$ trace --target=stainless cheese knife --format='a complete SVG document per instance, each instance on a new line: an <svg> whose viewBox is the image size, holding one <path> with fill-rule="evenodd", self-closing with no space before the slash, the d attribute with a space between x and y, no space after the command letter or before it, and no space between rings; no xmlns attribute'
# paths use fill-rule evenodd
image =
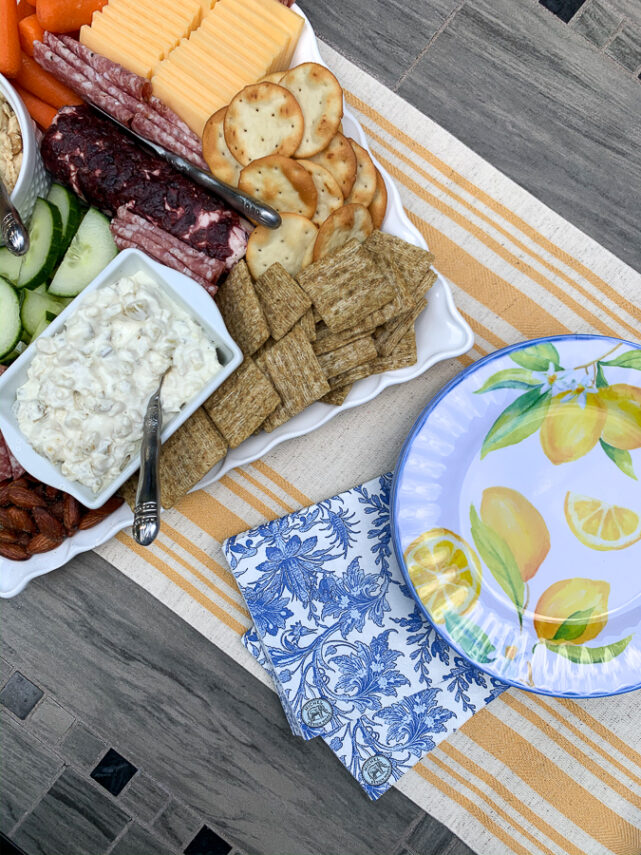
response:
<svg viewBox="0 0 641 855"><path fill-rule="evenodd" d="M140 454L141 462L134 511L133 534L135 541L144 546L149 546L156 538L160 529L160 512L161 508L160 493L159 458L160 453L162 424L161 390L166 375L169 369L164 372L157 389L149 400L143 422L143 433Z"/></svg>
<svg viewBox="0 0 641 855"><path fill-rule="evenodd" d="M280 214L274 209L236 188L223 182L191 163L186 159L155 142L150 141L100 108L90 100L86 99L88 104L97 112L119 127L123 132L140 144L150 149L156 154L164 159L179 172L185 175L193 181L216 195L245 217L270 229L277 229L282 223Z"/></svg>

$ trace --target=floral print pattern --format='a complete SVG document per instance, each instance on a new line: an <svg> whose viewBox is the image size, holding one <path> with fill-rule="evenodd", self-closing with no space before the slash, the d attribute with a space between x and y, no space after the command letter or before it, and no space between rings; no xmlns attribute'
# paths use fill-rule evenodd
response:
<svg viewBox="0 0 641 855"><path fill-rule="evenodd" d="M228 539L223 547L255 624L244 638L246 647L272 676L293 732L306 740L320 735L373 800L379 797L424 755L480 708L503 691L505 686L470 664L449 647L420 612L404 581L392 549L389 512L391 477L391 473L316 505Z"/></svg>

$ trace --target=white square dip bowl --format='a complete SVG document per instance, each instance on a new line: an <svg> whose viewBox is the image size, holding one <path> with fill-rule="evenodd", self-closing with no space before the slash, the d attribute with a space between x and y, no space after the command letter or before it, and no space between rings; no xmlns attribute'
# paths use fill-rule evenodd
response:
<svg viewBox="0 0 641 855"><path fill-rule="evenodd" d="M118 255L46 329L39 338L54 335L74 313L91 292L141 271L153 279L171 301L176 303L198 322L215 345L222 368L203 389L163 426L161 441L165 442L207 399L233 372L243 361L242 352L228 332L216 304L204 288L186 276L154 261L138 250L126 249ZM88 508L99 508L128 479L140 465L138 456L106 487L97 495L88 487L63 475L59 467L37 452L22 434L13 410L17 391L26 380L30 363L37 352L32 343L0 378L0 429L9 448L23 467L34 477L72 495Z"/></svg>

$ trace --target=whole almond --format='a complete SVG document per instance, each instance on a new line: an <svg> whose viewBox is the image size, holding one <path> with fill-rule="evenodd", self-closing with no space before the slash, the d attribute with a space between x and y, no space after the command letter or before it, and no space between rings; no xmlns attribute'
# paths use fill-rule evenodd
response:
<svg viewBox="0 0 641 855"><path fill-rule="evenodd" d="M89 510L82 518L78 527L81 530L86 530L98 524L123 504L124 500L118 496L112 496L105 504L99 508Z"/></svg>
<svg viewBox="0 0 641 855"><path fill-rule="evenodd" d="M16 543L10 543L0 542L0 557L6 558L6 559L19 561L26 560L30 557L29 552L22 546Z"/></svg>
<svg viewBox="0 0 641 855"><path fill-rule="evenodd" d="M52 538L42 533L33 536L28 543L25 550L32 555L47 552L55 548L61 544L64 538Z"/></svg>
<svg viewBox="0 0 641 855"><path fill-rule="evenodd" d="M46 510L42 508L34 508L32 512L35 523L40 532L53 539L62 539L65 535L65 531L62 523Z"/></svg>
<svg viewBox="0 0 641 855"><path fill-rule="evenodd" d="M8 489L12 482L8 482L0 486L0 507L5 507L12 503L11 502L8 496Z"/></svg>
<svg viewBox="0 0 641 855"><path fill-rule="evenodd" d="M81 517L81 511L79 503L74 497L69 494L64 494L63 501L63 523L67 532L72 531L77 529L79 525Z"/></svg>
<svg viewBox="0 0 641 855"><path fill-rule="evenodd" d="M37 530L32 517L26 509L15 507L8 507L7 513L11 522L11 528L17 531L24 531L32 533Z"/></svg>
<svg viewBox="0 0 641 855"><path fill-rule="evenodd" d="M8 497L13 504L21 508L30 509L38 507L44 507L46 504L45 500L41 497L33 490L25 486L19 485L17 481L10 485L7 493Z"/></svg>
<svg viewBox="0 0 641 855"><path fill-rule="evenodd" d="M17 532L10 531L6 529L0 529L0 543L17 543L19 536Z"/></svg>
<svg viewBox="0 0 641 855"><path fill-rule="evenodd" d="M13 530L13 523L11 518L9 514L9 508L0 508L0 527L7 529Z"/></svg>
<svg viewBox="0 0 641 855"><path fill-rule="evenodd" d="M59 497L60 491L56 488L49 485L44 485L44 494L48 501L52 502L56 501Z"/></svg>
<svg viewBox="0 0 641 855"><path fill-rule="evenodd" d="M62 499L59 499L47 505L47 510L57 519L61 522L64 522L64 504Z"/></svg>

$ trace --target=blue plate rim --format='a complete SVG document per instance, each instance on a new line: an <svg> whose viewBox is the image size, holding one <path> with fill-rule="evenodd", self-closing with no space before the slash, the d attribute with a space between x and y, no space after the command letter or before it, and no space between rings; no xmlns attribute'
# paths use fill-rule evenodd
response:
<svg viewBox="0 0 641 855"><path fill-rule="evenodd" d="M396 508L399 476L404 467L412 442L433 411L447 395L470 375L486 364L502 357L512 351L543 343L574 340L601 340L621 343L636 349L641 349L641 345L618 337L587 333L583 334L576 333L542 337L522 341L493 352L473 363L461 371L434 396L418 416L402 447L395 467L390 496L390 523L391 535L394 552L405 582L424 616L442 639L465 660L484 673L508 687L512 687L535 694L572 699L584 699L602 697L611 697L641 689L641 682L610 692L597 692L586 694L571 692L563 693L535 688L501 677L474 661L433 622L424 604L414 594L414 587L410 579L400 545Z"/></svg>

